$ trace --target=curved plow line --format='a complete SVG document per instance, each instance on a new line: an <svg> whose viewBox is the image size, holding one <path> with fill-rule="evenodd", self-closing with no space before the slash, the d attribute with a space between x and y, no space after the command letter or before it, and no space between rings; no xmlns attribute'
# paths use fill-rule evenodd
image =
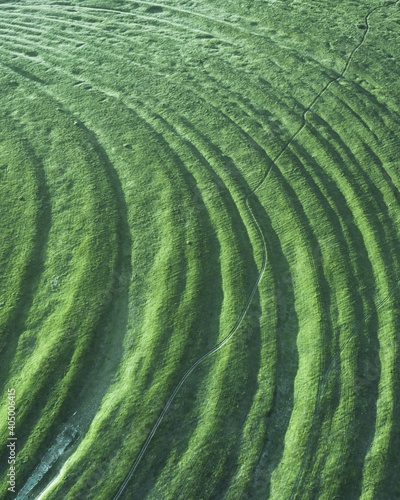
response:
<svg viewBox="0 0 400 500"><path fill-rule="evenodd" d="M142 15L124 11L118 10L91 7L75 6L78 8L73 12L69 12L72 14L78 14L79 11L100 12L111 13L120 15L131 16L139 19L143 19L147 21L152 21L160 24L164 24L176 27L181 28L185 31L207 35L211 35L208 32L201 30L193 28L171 21L154 17ZM233 43L227 40L221 39L223 38L218 38L212 35L214 39L218 40L229 45L238 46ZM31 6L28 8L35 8L41 10L44 8L48 8L48 5L40 5L36 6ZM78 25L82 25L85 23L77 22L74 23L70 22L72 24ZM58 20L49 16L45 19L51 19ZM56 7L54 4L52 7ZM60 10L60 7L57 9Z"/></svg>
<svg viewBox="0 0 400 500"><path fill-rule="evenodd" d="M57 22L75 27L83 27L89 30L98 30L101 34L120 39L126 43L126 38L122 35L111 33L99 26L95 26L89 23L85 23L84 21L72 21L55 18L51 16L37 15L34 16L20 12L16 12L15 15L20 17L24 17L30 19L36 19L40 21L47 20L45 21ZM133 26L138 26L142 28L143 24L136 22L119 22L117 26L122 27L130 28ZM171 36L156 30L151 36L157 35L161 37L169 38L177 42L178 40ZM80 41L75 39L69 39L60 35L55 35L59 38L68 41L81 43ZM21 24L25 30L35 31L35 29ZM17 21L12 23L2 23L12 26L18 26ZM151 24L145 25L150 32L149 27L153 27ZM10 17L4 15L4 18L8 19ZM104 18L98 17L99 20L104 20ZM47 27L49 25L43 25L43 28ZM200 32L203 34L209 34L205 32ZM93 10L99 10L98 8ZM23 24L23 21L19 22Z"/></svg>
<svg viewBox="0 0 400 500"><path fill-rule="evenodd" d="M118 93L114 94L97 86L91 80L84 79L81 83L91 85L92 88L104 95L116 98L121 102L129 109L133 110L133 107L125 102ZM267 153L262 146L252 139L250 135L237 123L228 115L222 112L220 112L225 118L231 122L234 126L238 127L239 131L254 141L258 147L260 147L267 156ZM65 58L68 54L63 52L58 49L40 44L40 48L44 48L51 51L61 54ZM75 75L57 66L56 71L59 73L66 75L72 79L75 79ZM9 50L8 53L18 54L22 58L30 59L28 56ZM54 94L42 89L40 90L52 98L55 98ZM42 62L41 63L43 66L54 69L54 67ZM142 68L147 68L141 64L133 62L133 64ZM194 146L201 156L204 158L203 152ZM209 104L217 111L218 111L217 107L209 101ZM190 92L195 92L196 89L192 89L186 86ZM14 72L16 71L6 65L7 69ZM115 57L122 58L121 56L115 55ZM204 100L204 97L200 96L200 98ZM257 123L261 123L255 120L253 120ZM0 32L0 39L2 36ZM36 43L35 47L39 45ZM149 122L144 118L147 123ZM170 123L169 126L173 127Z"/></svg>
<svg viewBox="0 0 400 500"><path fill-rule="evenodd" d="M1 10L0 12L0 29L4 31L11 32L12 36L16 36L15 34L16 28L23 29L25 32L33 32L33 34L25 33L24 37L31 36L34 37L37 31L36 29L25 25L24 21L19 21L9 22L9 17L5 16L1 18ZM56 35L57 39L68 42L73 43L88 43L83 40L79 40L65 37L66 36ZM29 16L23 13L23 16L42 20L45 19L52 19L48 17L47 18L36 16ZM40 33L41 38L45 32L47 35L47 31L46 31ZM66 21L57 20L58 22L62 22L67 23ZM55 36L52 33L52 39L54 40ZM44 30L46 26L47 25L42 25ZM10 28L2 28L5 26ZM5 18L8 21L4 21ZM72 22L68 24L73 24Z"/></svg>
<svg viewBox="0 0 400 500"><path fill-rule="evenodd" d="M263 184L272 168L290 145L298 134L302 131L306 124L306 115L325 92L329 88L331 84L343 77L349 66L352 57L356 51L360 48L364 41L369 28L368 21L369 16L376 10L383 7L375 7L366 17L367 28L360 43L354 48L350 55L345 67L340 75L329 82L314 99L308 107L303 113L303 123L296 132L288 141L284 147L271 163L263 178L256 187L245 196L244 201L246 207L262 241L263 259L261 270L250 295L235 325L229 334L217 345L211 350L200 358L189 368L180 381L171 395L146 440L140 452L121 486L113 500L117 500L121 495L143 456L150 442L177 393L189 375L193 372L196 367L215 352L224 346L238 329L248 309L264 273L266 265L266 246L264 236L248 204L249 197L257 191ZM357 327L353 331L335 357L325 375L316 405L318 410L319 399L322 393L323 386L336 360L358 328L388 300L400 283L399 281L392 289L389 294L374 310L367 314ZM297 487L302 470L301 468L295 487ZM54 481L54 480L46 487L46 491ZM290 498L293 498L293 491L292 494ZM399 0L394 3L398 4Z"/></svg>
<svg viewBox="0 0 400 500"><path fill-rule="evenodd" d="M258 225L250 210L249 212L251 217L255 223L258 231L263 241L263 261L261 270L250 295L235 325L227 336L222 341L196 361L186 372L178 384L169 398L140 451L131 468L119 489L113 500L116 500L120 498L128 483L135 471L151 440L158 428L174 398L187 378L195 369L199 365L207 358L224 346L230 339L238 329L244 317L257 290L260 281L264 273L266 265L266 255L264 238ZM249 210L246 202L246 209Z"/></svg>
<svg viewBox="0 0 400 500"><path fill-rule="evenodd" d="M84 78L80 83L91 85L93 89L94 89L102 94L116 98L123 103L129 109L134 109L122 99L119 93L115 94L99 87L91 81ZM58 54L64 58L70 54L50 46L46 46L42 44L35 44L34 47L39 47ZM220 113L224 116L236 126L237 126L240 132L251 138L251 136L237 123L229 116L222 112ZM76 79L76 76L69 72L59 67L55 67L57 72L66 75L72 79ZM30 60L30 57L15 51L9 50L2 48L8 52L6 53L19 55L22 58ZM148 69L148 68L140 63L132 62L131 63L138 67ZM42 61L41 64L45 67L54 69L54 67L49 65ZM190 92L195 92L195 89L185 86ZM48 95L54 98L53 94L48 92L44 92ZM16 71L6 65L7 69L15 72ZM122 59L122 56L115 55L114 57ZM213 104L209 103L216 111L217 109ZM266 153L265 150L257 143L256 144ZM255 120L256 124L261 122ZM0 32L0 38L2 38L2 34ZM204 99L201 95L200 99ZM198 150L200 154L202 154L200 150ZM85 61L87 60L83 59L81 60ZM41 89L42 93L43 89Z"/></svg>
<svg viewBox="0 0 400 500"><path fill-rule="evenodd" d="M77 22L61 20L50 16L34 16L17 12L16 15L29 18L30 19L34 18L35 19L41 20L45 19L54 22L58 22L69 25L74 26L78 24ZM94 26L81 22L80 21L79 25L89 29L99 31L110 38L114 38L126 42L126 38L124 36L116 34L112 34L104 30L100 27ZM112 12L134 16L139 17L145 17L145 20L149 18L146 16L142 16L122 11L116 11L108 9L104 9L87 7L79 7L80 10L92 10L99 11ZM36 46L49 50L61 53L64 57L66 53L54 48L55 47L46 46L42 44L36 43ZM169 23L183 28L194 32L198 32L204 34L209 34L201 30L193 29L186 26L174 23ZM87 43L87 41L81 41L64 37L58 35L57 37L63 40L74 42L83 43ZM234 43L214 36L215 39L235 47L239 47ZM327 70L328 68L309 56L306 56L308 60L314 63L318 63L321 67ZM164 34L160 36L163 38L169 38L173 40L177 41L175 37L168 35ZM145 67L144 65L131 61L130 63L141 67ZM298 52L292 48L281 45L281 47L284 47L291 51ZM30 8L49 7L47 6L30 6ZM123 56L120 56L113 54L113 56L124 60ZM246 108L246 112L252 116L252 113ZM11 26L15 23L2 23ZM139 23L131 23L134 25L143 26ZM22 57L25 56L20 53L14 53ZM285 73L289 75L288 71L286 69L282 68L280 69L284 69ZM125 23L119 23L119 25L127 26ZM258 120L254 118L256 123L261 124ZM160 19L154 18L158 21L165 21ZM152 37L156 34L152 32ZM88 80L87 83L93 85ZM32 30L34 28L27 28ZM337 77L340 78L341 74ZM297 100L296 103L300 104ZM251 34L253 32L247 32ZM288 146L286 144L285 148Z"/></svg>
<svg viewBox="0 0 400 500"><path fill-rule="evenodd" d="M343 70L338 76L328 82L304 111L302 117L303 123L288 141L284 147L271 163L264 176L257 186L244 197L244 204L256 228L262 243L263 260L260 272L250 295L235 325L227 336L217 345L207 353L200 358L187 370L169 398L129 471L113 500L118 500L121 496L145 452L151 440L158 428L173 400L187 378L195 369L198 365L225 345L231 338L239 327L249 307L264 273L266 265L266 245L264 236L258 223L252 212L248 203L249 197L254 194L263 184L272 168L297 136L304 128L306 124L306 115L332 84L343 77L349 66L352 58L355 53L363 44L369 29L368 19L374 12L383 7L376 7L365 16L366 28L361 40L350 54ZM324 377L324 384L330 372L334 363L349 341L359 327L364 322L386 302L400 283L400 280L392 289L389 294L375 309L365 316L361 322L346 340L340 351L336 355ZM303 460L301 468L289 500L293 499L300 480L309 447L309 443L308 445ZM317 397L315 417L318 409L319 400ZM314 419L313 421L311 431L313 431ZM323 391L320 390L319 399ZM395 1L396 5L400 0Z"/></svg>
<svg viewBox="0 0 400 500"><path fill-rule="evenodd" d="M42 49L49 52L52 52L57 55L64 61L66 57L72 57L71 53L63 51L57 48L34 41L32 42L26 39L23 39L29 44L36 48ZM244 130L240 124L234 121L231 117L215 106L206 98L200 95L201 99L205 100L236 126L247 136L253 141L255 140ZM81 82L90 85L96 90L100 92L111 96L121 98L116 93L115 95L99 87L91 81L85 79ZM13 44L14 49L16 47L15 40L16 36L14 31L10 34L5 34L1 33L1 23L0 25L0 37ZM257 119L252 111L240 102L239 107L244 108L245 112L249 114L253 120L255 124L262 126L265 124ZM8 52L6 53L17 55L30 61L31 57L25 54L8 49L2 46L0 49ZM56 71L64 74L70 76L72 80L76 80L76 76L57 66ZM57 36L58 39L65 40L72 42L87 43L87 40L80 40L65 38L67 37ZM150 70L147 66L130 60L131 65L137 66L143 69ZM40 63L47 68L55 70L54 66L50 66L46 61L42 60ZM126 41L124 37L120 35L111 35L107 32L103 32L113 38L117 38ZM183 86L191 92L196 92L198 88L185 85ZM125 61L123 57L113 53L113 57ZM0 22L4 25L14 26L18 24L6 23L2 22L0 16ZM267 154L264 148L258 143L255 144ZM176 39L167 35L163 35L164 38ZM20 44L21 47L26 48L28 44ZM57 20L59 22L70 24L70 22ZM153 76L157 77L158 73L153 72ZM39 19L43 19L37 16L30 16ZM79 58L86 63L87 59ZM90 26L88 26L93 29L100 29ZM22 37L18 36L19 42ZM107 52L112 53L111 49ZM46 19L52 20L51 17ZM277 102L281 102L278 98ZM300 105L298 101L295 102Z"/></svg>
<svg viewBox="0 0 400 500"><path fill-rule="evenodd" d="M30 44L33 48L43 49L48 52L49 52L51 57L60 59L56 62L59 63L60 60L64 62L67 56L70 58L74 56L69 52L41 43L34 43ZM53 66L45 60L36 61L37 65L39 64L46 68L67 76L73 81L77 81L77 76L59 66ZM79 76L81 83L91 85L93 89L103 94L120 99L121 99L120 93L114 93L99 87L91 81ZM12 54L31 62L31 57L23 53L12 50L4 46L0 46L0 52L2 51L8 54ZM21 36L13 35L13 38L10 36L4 35L0 33L0 39L3 38L14 47L18 45L14 40L14 39L21 40ZM134 61L130 61L129 64L144 69L148 70L148 67L140 63ZM118 59L125 62L124 57L117 54L113 54L114 59ZM87 59L80 57L78 60L87 64ZM26 48L27 44L19 44L19 46ZM60 22L71 24L73 23L57 20ZM80 40L66 39L75 42ZM153 72L152 75L157 77L157 73ZM118 38L124 39L121 35L118 35ZM113 39L117 36L113 34ZM30 16L32 17L41 18L36 16ZM66 37L57 37L63 39ZM7 66L9 70L13 69ZM111 50L107 51L111 54Z"/></svg>
<svg viewBox="0 0 400 500"><path fill-rule="evenodd" d="M252 36L265 39L269 39L268 37L235 25L227 21L214 18L213 17L179 8L157 3L150 2L139 0L128 0L128 2L163 8L163 10L168 10L172 12L177 12L181 14L187 14L191 17L196 17L205 19L212 22L217 25L224 25L229 27L233 30L237 30ZM128 11L111 9L106 9L94 7L88 7L76 5L74 13L78 13L83 10L90 10L112 12L129 16L134 16L159 22L165 22L174 25L179 26L192 31L210 34L201 30L193 29L186 26L152 16L147 16ZM52 7L63 8L60 6L52 5ZM47 4L42 6L48 8ZM41 5L33 7L42 7Z"/></svg>
<svg viewBox="0 0 400 500"><path fill-rule="evenodd" d="M226 25L232 28L249 34L258 36L264 38L263 36L247 30L238 26L236 26L229 22L224 20L217 19L207 15L194 12L187 10L158 3L150 2L142 0L129 0L129 2L134 3L151 6L160 7L164 10L168 10L181 13L182 14L189 14L189 16L196 17L204 18L217 24Z"/></svg>
<svg viewBox="0 0 400 500"><path fill-rule="evenodd" d="M319 404L323 391L329 375L336 362L347 345L353 336L366 321L386 303L394 292L400 285L400 280L398 280L389 293L376 307L365 316L349 335L333 359L325 374L318 391L314 414L306 447L300 469L290 496L288 500L293 500L295 496L301 480L312 439L314 431L319 408ZM350 64L352 58L354 54L363 44L370 27L368 22L369 18L375 11L384 7L385 6L378 6L370 11L365 17L366 29L360 42L352 51L340 76L331 81L324 89L320 95L326 91L329 86L343 76ZM400 0L396 0L392 5L396 5ZM319 96L317 96L312 105L315 103Z"/></svg>
<svg viewBox="0 0 400 500"><path fill-rule="evenodd" d="M252 138L250 134L237 122L227 114L220 109L219 109L207 99L201 95L195 93L198 89L183 85L189 92L193 92L197 96L198 96L205 101L235 126L238 127L239 131L252 140L258 147L262 149L266 156L268 155L264 148ZM113 97L117 98L126 105L129 109L133 109L124 101L119 93L115 94L101 88L90 80L84 79L80 76L82 85L84 83L92 86L92 88L101 93ZM71 54L51 46L43 45L43 43L35 43L31 46L51 52L57 55L64 60L66 56L70 57ZM47 62L41 61L42 65L47 68L51 68L59 73L69 76L73 80L77 79L75 75L58 66L54 69L54 66L50 66ZM22 58L30 60L31 58L27 55L4 48L3 49L8 53L17 55ZM130 61L130 64L137 66L141 68L149 69L148 67L143 65L143 64ZM7 36L0 33L0 38L7 38L7 41L12 42L12 38ZM259 125L263 126L263 123L254 118L253 117L254 122ZM113 54L114 58L118 58L123 60L123 57L118 55ZM74 41L76 40L59 37L58 38L70 41ZM245 110L249 115L251 112L245 106ZM285 150L289 144L289 141L284 148ZM81 58L82 61L87 62L86 59ZM123 38L123 37L117 34L118 38ZM274 162L280 157L276 156ZM21 44L21 47L26 47L26 45ZM15 47L15 43L13 41L13 47ZM66 21L57 21L66 23ZM33 17L40 18L36 16L30 16ZM7 67L9 70L13 68ZM294 136L289 140L293 140ZM156 76L158 74L152 73ZM51 20L53 18L47 18ZM115 35L111 36L115 38ZM68 22L67 22L69 24L73 24ZM8 38L11 38L9 41ZM18 40L20 40L19 36Z"/></svg>
<svg viewBox="0 0 400 500"><path fill-rule="evenodd" d="M51 16L23 14L21 11L14 14L24 18L33 19L40 21L46 20L52 23L56 22L74 27L83 27L88 30L97 31L102 35L106 35L110 38L120 39L126 43L126 38L122 35L111 33L98 26L95 26L89 23L59 19ZM88 43L79 40L65 37L60 35L56 35L59 39L80 43ZM143 27L143 24L133 22L129 24L125 23L119 23L119 26L130 27L137 26ZM161 37L169 38L175 41L179 41L177 39L169 35L161 34L158 31L151 36L158 34ZM2 21L2 23L11 26L20 26L16 21L12 23L6 23ZM23 25L24 30L35 30L35 28L30 28ZM9 16L3 15L3 19L9 19ZM205 32L200 32L203 34L208 34ZM92 9L96 11L100 9ZM47 28L46 24L43 28ZM104 19L99 17L102 21ZM1 16L1 9L0 14Z"/></svg>
<svg viewBox="0 0 400 500"><path fill-rule="evenodd" d="M125 105L127 109L134 110L131 104L127 104L124 99L122 99L119 93L114 94L97 86L91 80L83 79L80 83L91 85L92 88L104 95L116 98ZM251 137L249 133L245 130L227 114L221 112L219 113L238 128L239 132L244 134L247 137L253 140L257 146L263 150L267 156L265 149ZM39 47L62 55L64 57L71 55L52 47L41 44L35 44L35 47L39 46ZM73 74L59 67L57 67L55 71L64 75L66 75L72 79L77 78ZM3 50L7 50L7 53L17 54L22 58L30 60L30 57L20 53L9 50L3 48ZM41 89L41 91L52 98L56 98L53 93ZM148 68L141 64L133 62L132 64L142 68ZM47 68L55 68L50 66L42 61L41 64ZM199 149L194 146L200 155L205 159L204 155ZM209 102L210 105L217 111L219 110L215 105ZM186 86L185 86L190 91L194 93L196 89L192 89ZM9 70L15 72L15 70L6 65L5 66ZM121 56L115 55L114 57L122 58ZM143 119L148 123L147 117ZM259 121L253 120L257 123L261 125ZM206 99L200 95L200 99ZM0 32L0 40L2 36ZM167 124L172 127L170 123ZM55 101L61 103L61 101ZM221 182L223 181L219 178ZM2 66L1 62L0 66Z"/></svg>
<svg viewBox="0 0 400 500"><path fill-rule="evenodd" d="M50 16L34 16L18 12L17 14L21 17L25 17L31 19L36 19L42 22L44 20L51 21L52 23L56 22L68 25L74 27L78 26L78 22L76 22L54 18ZM97 31L102 35L106 35L110 38L121 40L126 43L126 37L115 33L111 34L100 27L80 22L79 27L83 26L87 30ZM7 15L2 18L0 17L0 23L1 21L0 30L2 25L17 27L22 25L24 30L36 31L33 29L17 22L6 22L2 19L8 19ZM65 40L72 43L88 43L87 39L80 40L59 35L56 35L57 39ZM165 34L161 34L159 32L152 34L152 36L157 35L161 38L170 38L171 40L178 41L177 39L172 36ZM124 24L120 23L120 25L128 27L135 26L143 26L139 23ZM54 47L49 47L39 43L36 43L37 46L49 49ZM138 64L132 61L131 60L129 64ZM17 37L14 30L12 34ZM68 32L72 35L75 32ZM43 26L47 29L47 24ZM118 57L122 60L122 55ZM53 40L55 38L52 34ZM1 17L1 9L0 11L0 15Z"/></svg>
<svg viewBox="0 0 400 500"><path fill-rule="evenodd" d="M189 17L196 17L203 18L216 24L228 26L233 30L240 31L248 35L269 40L272 40L266 36L246 29L224 20L213 18L213 17L179 8L157 3L149 2L142 0L128 0L129 2L134 3L152 6L158 7L162 7L164 10L168 10L173 12L177 12L181 14L189 14ZM224 12L227 16L230 13L226 11Z"/></svg>
<svg viewBox="0 0 400 500"><path fill-rule="evenodd" d="M399 287L400 279L392 288L389 293L374 309L364 316L364 317L351 332L338 352L337 352L325 374L320 386L317 396L314 415L306 449L303 459L302 464L289 500L293 499L300 482L302 473L304 469L306 459L310 448L317 416L318 414L320 400L329 375L335 364L351 339L364 323L374 314L387 302L394 292Z"/></svg>
<svg viewBox="0 0 400 500"><path fill-rule="evenodd" d="M250 295L235 325L231 331L222 341L196 361L192 367L188 369L171 395L163 409L154 426L135 461L129 474L123 484L123 488L119 490L118 494L120 495L131 477L139 462L145 452L148 445L156 431L174 398L186 379L194 369L208 357L226 344L239 327L244 317L257 290L258 286L266 267L266 253L264 253L261 271L258 277ZM56 483L58 479L62 474L62 470L45 488L36 498L35 500L40 500L47 491L48 491L52 484ZM41 91L55 100L56 103L62 104L61 101L58 101L53 94L42 89ZM63 70L56 68L61 72L69 74ZM250 211L250 215L255 223L255 220ZM260 235L264 241L262 233L260 231ZM100 90L103 94L108 92ZM114 498L119 498L118 496Z"/></svg>
<svg viewBox="0 0 400 500"><path fill-rule="evenodd" d="M97 11L109 13L108 12L140 18L147 20L154 20L161 23L165 23L182 28L187 31L209 35L210 33L166 20L119 10L105 9L90 7L84 7L76 6L75 12L69 11L62 11L64 15L78 13L83 10L88 11ZM15 12L13 15L41 20L45 19L54 22L58 22L75 26L79 25L92 30L97 30L111 38L117 38L127 42L124 36L108 32L99 27L83 22L61 20L51 16L34 16L20 12ZM213 35L214 39L234 47L241 48L240 46L226 39L218 38ZM306 59L317 64L325 70L332 70L307 54ZM42 10L49 9L47 5L33 5L25 8ZM294 53L298 54L297 50L291 47L280 45L280 47L285 48ZM250 31L244 30L248 34L253 34L259 37L270 40L264 36L254 33ZM200 14L191 14L213 20L213 18ZM176 40L173 36L163 34L162 37L169 38ZM230 23L223 21L215 21L225 24L235 27ZM135 25L144 26L141 23L132 23L127 26ZM167 8L180 11L180 9L164 6ZM53 4L52 9L56 6L59 10L62 8ZM280 69L284 69L285 73L290 74L285 68ZM118 25L126 26L125 22ZM100 16L99 20L104 20ZM152 36L157 33L152 32ZM58 36L58 38L66 38ZM23 9L23 6L18 7ZM76 41L72 39L70 41Z"/></svg>

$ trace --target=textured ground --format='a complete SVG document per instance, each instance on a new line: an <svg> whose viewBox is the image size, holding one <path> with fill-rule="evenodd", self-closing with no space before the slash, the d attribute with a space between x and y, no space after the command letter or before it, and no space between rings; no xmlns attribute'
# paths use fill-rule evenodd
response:
<svg viewBox="0 0 400 500"><path fill-rule="evenodd" d="M400 89L400 2L359 1L173 0L156 2L115 0L15 1L0 1L0 430L1 498L15 498L7 493L7 389L16 390L17 482L18 499L117 499L190 500L295 499L387 500L400 498L400 385L399 345L400 251Z"/></svg>

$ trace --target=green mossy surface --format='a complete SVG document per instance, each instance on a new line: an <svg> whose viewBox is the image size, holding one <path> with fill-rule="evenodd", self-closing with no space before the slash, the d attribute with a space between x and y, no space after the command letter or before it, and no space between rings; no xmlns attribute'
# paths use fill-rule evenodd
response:
<svg viewBox="0 0 400 500"><path fill-rule="evenodd" d="M17 492L39 474L37 468L65 425L77 430L76 438L25 499L113 499L172 392L191 365L230 334L250 297L266 258L264 273L241 323L229 341L191 372L172 403L120 498L165 500L326 499L399 499L399 370L400 188L400 96L399 59L400 5L396 2L370 1L201 1L20 1L0 2L0 457L1 469L0 498L7 498L7 389L16 390Z"/></svg>

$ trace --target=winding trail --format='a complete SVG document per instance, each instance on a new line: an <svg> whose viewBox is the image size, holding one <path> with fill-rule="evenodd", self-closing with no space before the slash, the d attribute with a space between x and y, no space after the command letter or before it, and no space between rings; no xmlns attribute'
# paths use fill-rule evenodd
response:
<svg viewBox="0 0 400 500"><path fill-rule="evenodd" d="M327 83L303 112L302 117L302 122L298 129L288 140L282 149L271 162L260 182L244 197L243 202L260 237L262 248L262 265L258 276L246 303L234 326L228 334L222 341L196 361L185 373L171 394L130 469L113 500L117 500L121 498L140 461L145 453L150 442L157 430L176 395L188 377L203 361L223 347L235 333L241 324L247 312L257 290L259 284L265 272L267 257L265 238L249 204L249 200L264 183L273 167L300 133L305 128L307 115L332 84L343 78L351 63L352 58L364 43L370 28L369 19L373 13L380 9L398 4L399 0L378 6L368 12L365 17L365 29L361 40L352 50L341 73ZM289 500L294 500L300 482L311 443L318 413L320 400L329 375L349 341L363 324L386 303L400 284L400 279L386 297L371 311L367 314L351 332L333 359L321 382L316 401L314 414L306 448L298 474L292 491ZM157 5L152 3L148 5Z"/></svg>

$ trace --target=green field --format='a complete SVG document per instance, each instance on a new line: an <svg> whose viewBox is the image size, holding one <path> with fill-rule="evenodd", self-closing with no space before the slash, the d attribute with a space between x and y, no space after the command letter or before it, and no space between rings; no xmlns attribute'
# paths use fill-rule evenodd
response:
<svg viewBox="0 0 400 500"><path fill-rule="evenodd" d="M155 2L136 0L0 0L0 499L35 500L259 500L400 500L400 2L378 0L162 0ZM9 445L11 432L16 436L15 493L9 490ZM15 390L15 429L8 425L10 388Z"/></svg>

